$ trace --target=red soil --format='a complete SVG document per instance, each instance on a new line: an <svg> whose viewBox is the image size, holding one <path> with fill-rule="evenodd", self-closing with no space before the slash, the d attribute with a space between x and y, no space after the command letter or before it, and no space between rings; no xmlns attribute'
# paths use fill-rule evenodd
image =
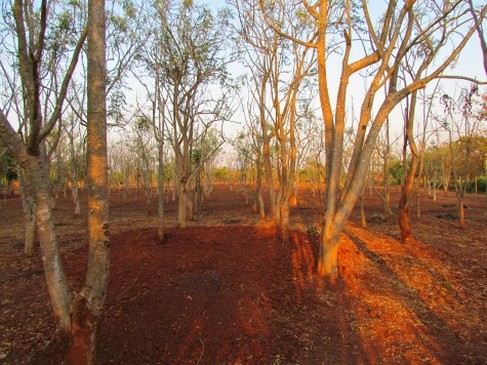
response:
<svg viewBox="0 0 487 365"><path fill-rule="evenodd" d="M257 224L255 215L243 197L219 185L209 200L203 204L195 222L187 229L168 228L166 245L157 244L156 218L146 216L142 196L137 203L132 196L126 203L119 192L112 193L112 222L113 229L109 291L99 333L99 359L101 364L297 364L385 363L487 364L487 331L485 319L487 296L487 198L471 196L467 202L467 229L461 230L455 220L444 219L455 214L454 198L423 199L423 219L414 221L415 240L407 244L400 243L395 218L378 216L381 211L377 197L367 198L368 229L359 228L358 212L354 214L344 233L339 254L339 279L334 285L318 282L314 274L318 243L319 200L306 191L302 192L298 206L293 209L294 230L289 243L282 243L271 224ZM0 281L1 293L0 342L0 364L58 364L62 361L39 256L31 260L22 254L21 207L18 197L2 201L0 212ZM65 267L73 292L82 286L86 268L85 217L73 217L71 200L59 198L56 211ZM168 226L174 226L175 205L169 201L166 207Z"/></svg>

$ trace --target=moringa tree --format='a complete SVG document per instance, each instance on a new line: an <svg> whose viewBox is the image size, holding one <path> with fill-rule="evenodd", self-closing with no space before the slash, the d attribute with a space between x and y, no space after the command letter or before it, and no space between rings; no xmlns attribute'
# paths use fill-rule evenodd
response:
<svg viewBox="0 0 487 365"><path fill-rule="evenodd" d="M444 112L440 120L441 126L447 133L448 137L446 143L446 154L448 162L451 168L452 182L458 202L458 210L459 224L461 228L465 228L465 216L464 201L470 179L483 172L486 157L485 152L485 138L478 134L486 131L482 127L483 122L487 119L485 113L485 99L481 97L478 92L478 85L472 84L470 88L466 88L462 89L458 98L454 98L447 94L443 94L440 99L444 108Z"/></svg>
<svg viewBox="0 0 487 365"><path fill-rule="evenodd" d="M326 167L326 199L318 264L318 275L333 277L337 276L337 257L341 232L360 194L366 178L370 159L379 133L391 112L408 96L439 77L445 77L444 73L455 60L476 31L478 22L485 18L487 6L475 11L476 20L472 15L465 0L452 1L388 1L385 7L378 7L376 3L372 12L367 1L340 0L334 1L319 0L312 3L307 0L296 2L296 12L305 12L313 18L314 30L305 38L297 38L285 32L280 23L275 21L268 11L270 3L260 0L261 10L270 26L280 35L315 50L317 54L317 66L319 89L319 96L325 129ZM369 75L362 80L367 86L360 103L360 113L354 140L354 146L343 189L339 185L343 160L346 114L348 97L351 92L349 85L360 73ZM403 80L401 70L408 66L408 60L413 55L418 59L411 77ZM417 72L419 68L424 69L422 73Z"/></svg>
<svg viewBox="0 0 487 365"><path fill-rule="evenodd" d="M152 70L161 84L156 87L159 114L164 120L165 136L174 151L176 169L178 196L178 222L181 227L185 227L193 215L193 202L196 179L205 162L214 154L221 144L207 155L200 158L198 164L192 163L193 150L197 148L197 138L206 136L210 127L229 119L231 115L227 67L230 60L224 53L228 37L228 12L222 11L216 16L205 6L199 6L188 0L177 6L171 1L160 1L153 3L159 31L154 36L153 44L159 55L156 63L145 62L146 67L157 66Z"/></svg>
<svg viewBox="0 0 487 365"><path fill-rule="evenodd" d="M88 264L85 283L81 290L73 299L70 311L70 322L71 343L68 359L72 364L97 364L96 351L98 321L101 316L105 300L108 281L110 243L108 177L106 87L107 73L106 69L105 12L105 0L90 0L88 12L88 70L87 131L88 135L87 154L88 225Z"/></svg>
<svg viewBox="0 0 487 365"><path fill-rule="evenodd" d="M50 158L56 147L60 136L60 117L70 82L80 56L86 33L83 29L86 18L84 8L80 5L63 2L56 3L23 1L16 1L3 3L5 16L2 23L1 73L2 83L8 86L8 92L2 96L2 111L5 124L10 120L10 125L19 132L17 140L10 142L16 145L15 149L25 148L30 161L38 166L27 168L25 164L19 163L20 169L19 173L25 225L25 250L27 254L33 255L37 241L37 233L38 223L36 219L36 203L34 181L29 174L35 170L44 169L43 175L48 175ZM12 154L18 159L18 152Z"/></svg>
<svg viewBox="0 0 487 365"><path fill-rule="evenodd" d="M281 239L288 241L289 231L290 201L293 194L297 177L298 155L298 130L299 120L304 114L299 105L308 94L301 86L313 67L315 62L311 49L282 38L267 25L256 2L241 0L234 3L239 15L240 27L239 34L245 45L247 63L252 72L257 91L254 96L259 112L263 141L263 155L271 203L271 213L279 228ZM281 2L275 2L267 9L272 13L274 20L282 24L282 30L294 37L299 37L310 32L311 19L303 14L295 14L294 7ZM272 140L275 146L275 163L273 169L270 162L270 145ZM277 177L276 188L273 179L274 172Z"/></svg>
<svg viewBox="0 0 487 365"><path fill-rule="evenodd" d="M16 131L12 122L1 108L0 113L0 137L21 167L31 184L45 275L52 306L61 334L69 342L68 361L74 364L95 364L96 325L100 316L104 301L108 270L109 229L108 224L108 198L106 184L105 74L104 1L90 1L88 26L79 34L71 53L64 76L58 87L48 91L52 105L49 119L43 118L42 97L46 95L42 69L50 59L47 55L52 49L47 41L53 26L55 31L57 24L49 24L49 15L54 5L44 0L37 4L17 0L13 3L12 14L15 24L17 52L24 102L24 111L27 134L24 139ZM88 268L85 285L72 301L63 268L52 211L52 205L45 156L42 152L43 142L60 119L63 103L87 34L89 38L89 102L89 149L88 153L89 199L89 212L88 222L89 248ZM79 6L71 2L69 6Z"/></svg>

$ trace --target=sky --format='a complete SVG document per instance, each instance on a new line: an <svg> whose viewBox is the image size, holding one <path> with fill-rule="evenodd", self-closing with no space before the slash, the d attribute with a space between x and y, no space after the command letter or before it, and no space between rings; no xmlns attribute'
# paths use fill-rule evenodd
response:
<svg viewBox="0 0 487 365"><path fill-rule="evenodd" d="M462 53L454 69L447 73L450 75L462 75L481 80L487 80L483 67L481 54L478 37L475 33L470 41ZM357 106L355 108L357 114L364 94L364 80L359 77L351 79L350 90L354 90L349 97L349 105L352 99ZM400 140L403 126L402 119L402 112L400 108L396 108L391 115L391 132L392 140ZM468 87L471 83L460 80L445 80L441 82L442 90L450 94L458 94L458 87ZM197 3L207 5L214 11L223 7L228 6L224 0L196 0ZM225 132L230 139L244 128L243 124L226 123ZM375 10L380 11L381 7L375 4L384 4L386 1L375 0L368 3L374 5L371 9L372 13ZM329 66L330 74L339 75L340 69L331 63ZM235 64L232 65L234 73L236 74L245 72L244 68ZM427 94L432 88L432 82L426 89ZM244 117L236 115L236 119L243 121ZM474 4L482 4L482 1L474 0ZM487 92L487 87L481 87L482 92ZM330 88L336 92L336 86L331 85ZM227 148L225 153L231 154ZM334 84L336 85L339 80L335 80ZM319 103L315 101L318 108Z"/></svg>

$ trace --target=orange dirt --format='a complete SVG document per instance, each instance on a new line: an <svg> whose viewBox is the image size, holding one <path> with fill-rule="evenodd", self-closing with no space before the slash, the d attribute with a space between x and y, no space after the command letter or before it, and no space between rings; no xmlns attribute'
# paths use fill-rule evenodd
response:
<svg viewBox="0 0 487 365"><path fill-rule="evenodd" d="M314 274L318 243L319 199L303 189L291 214L295 229L288 244L280 242L271 223L258 224L251 206L242 196L222 185L216 187L209 200L202 205L196 221L187 229L174 228L176 204L166 203L167 221L166 245L157 244L156 218L146 216L143 196L134 201L134 191L125 203L120 192L111 192L112 242L110 282L105 311L99 330L99 358L101 364L297 364L384 363L487 364L487 331L485 319L487 296L487 197L474 195L467 199L467 229L461 230L455 220L455 198L439 196L437 203L427 197L422 198L422 221L413 220L416 239L407 244L401 243L395 217L384 217L378 199L374 196L367 198L368 229L359 228L359 211L354 213L345 230L339 254L339 280L333 285L318 282ZM61 358L40 258L28 259L22 252L22 217L19 197L12 197L2 202L0 210L0 283L1 287L0 364L59 364ZM55 208L66 272L73 291L81 288L86 270L85 217L73 217L71 200L61 197Z"/></svg>

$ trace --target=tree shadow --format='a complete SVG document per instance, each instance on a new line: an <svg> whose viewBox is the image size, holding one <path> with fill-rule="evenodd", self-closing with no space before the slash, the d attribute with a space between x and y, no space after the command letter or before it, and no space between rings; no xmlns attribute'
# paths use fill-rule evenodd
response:
<svg viewBox="0 0 487 365"><path fill-rule="evenodd" d="M375 266L381 277L386 278L391 288L388 293L394 295L394 300L398 301L398 304L406 309L413 314L419 321L421 325L418 329L414 324L414 318L408 330L416 333L404 333L405 337L413 336L412 340L419 345L423 344L423 351L429 352L430 356L444 363L462 363L466 360L462 357L460 346L456 346L459 342L459 335L446 320L437 315L431 305L424 300L418 292L418 288L410 285L403 280L393 268L391 268L387 261L376 252L369 248L367 244L355 234L347 229L345 233L359 250ZM428 268L429 274L432 278L431 280L440 280L441 275ZM408 318L401 318L406 329ZM381 290L377 288L370 288L373 290ZM426 330L424 332L421 327Z"/></svg>

